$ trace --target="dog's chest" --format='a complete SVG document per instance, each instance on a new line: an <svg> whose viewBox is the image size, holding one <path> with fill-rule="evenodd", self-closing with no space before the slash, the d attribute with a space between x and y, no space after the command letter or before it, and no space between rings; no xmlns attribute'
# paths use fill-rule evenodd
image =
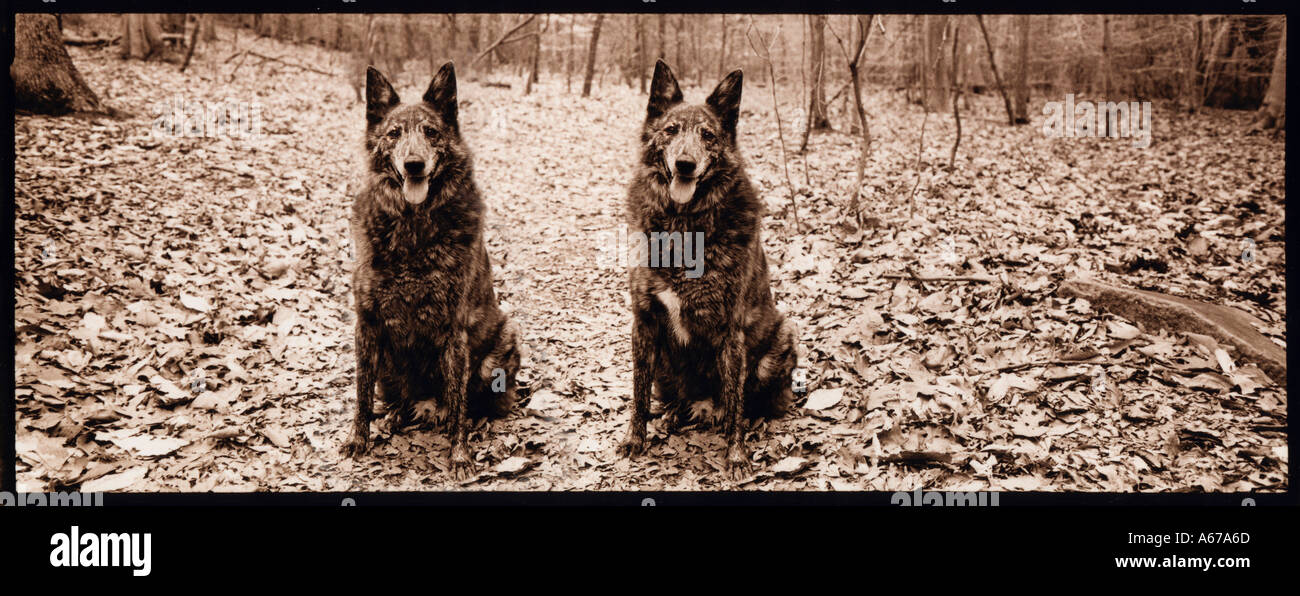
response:
<svg viewBox="0 0 1300 596"><path fill-rule="evenodd" d="M438 329L446 327L449 320L451 299L450 288L441 277L431 276L417 279L400 277L379 280L368 306L371 312L367 313L372 320L376 320L394 337L426 336L436 333Z"/></svg>
<svg viewBox="0 0 1300 596"><path fill-rule="evenodd" d="M686 327L682 318L682 306L681 301L677 294L671 289L663 289L656 293L655 297L666 310L668 327L672 336L679 344L686 345L690 343L691 337L690 331Z"/></svg>
<svg viewBox="0 0 1300 596"><path fill-rule="evenodd" d="M453 296L459 277L457 268L465 265L436 246L427 246L423 250L404 247L376 246L369 272L369 278L357 305L369 319L376 321L389 332L390 337L412 340L437 333L439 329L446 327L450 319Z"/></svg>
<svg viewBox="0 0 1300 596"><path fill-rule="evenodd" d="M694 283L663 287L654 292L654 299L662 306L665 313L665 324L671 337L680 345L689 345L693 341L710 335L724 325L725 305L721 304L709 287L698 280L692 280Z"/></svg>

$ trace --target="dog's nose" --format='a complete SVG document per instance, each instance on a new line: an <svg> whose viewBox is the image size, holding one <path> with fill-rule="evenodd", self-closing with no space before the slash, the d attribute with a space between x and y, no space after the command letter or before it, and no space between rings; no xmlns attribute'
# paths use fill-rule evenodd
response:
<svg viewBox="0 0 1300 596"><path fill-rule="evenodd" d="M675 163L675 167L677 172L682 175L689 176L693 174L697 165L694 161L684 160L677 160Z"/></svg>
<svg viewBox="0 0 1300 596"><path fill-rule="evenodd" d="M405 169L408 174L415 175L419 175L424 172L425 164L423 161L406 161L404 164Z"/></svg>

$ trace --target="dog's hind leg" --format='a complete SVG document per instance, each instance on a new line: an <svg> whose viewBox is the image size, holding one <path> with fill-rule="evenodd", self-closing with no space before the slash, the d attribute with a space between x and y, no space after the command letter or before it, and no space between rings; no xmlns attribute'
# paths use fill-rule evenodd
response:
<svg viewBox="0 0 1300 596"><path fill-rule="evenodd" d="M684 416L682 410L687 400L683 400L680 385L672 375L664 374L658 374L653 383L653 395L661 403L660 419L664 429L670 433L677 432L685 423Z"/></svg>
<svg viewBox="0 0 1300 596"><path fill-rule="evenodd" d="M378 377L375 400L377 405L381 406L385 409L384 413L393 433L399 431L409 422L411 405L407 400L407 391L403 388L404 380L398 371L389 365L385 371L383 366L376 377Z"/></svg>
<svg viewBox="0 0 1300 596"><path fill-rule="evenodd" d="M512 409L516 402L517 378L521 360L519 346L521 333L518 323L504 317L502 322L494 336L492 347L476 367L476 377L471 384L471 415L475 417L487 416L492 417L504 416Z"/></svg>
<svg viewBox="0 0 1300 596"><path fill-rule="evenodd" d="M797 365L797 342L799 335L797 325L788 318L782 316L769 342L758 350L757 359L750 367L750 377L747 382L746 415L752 418L778 416L786 412L793 402L793 372Z"/></svg>

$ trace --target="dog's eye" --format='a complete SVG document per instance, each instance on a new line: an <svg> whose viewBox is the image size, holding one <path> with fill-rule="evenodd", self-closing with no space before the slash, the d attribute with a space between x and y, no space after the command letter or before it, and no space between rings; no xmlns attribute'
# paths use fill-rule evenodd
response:
<svg viewBox="0 0 1300 596"><path fill-rule="evenodd" d="M680 128L678 124L672 124L665 128L665 132L670 135L675 135L679 133Z"/></svg>
<svg viewBox="0 0 1300 596"><path fill-rule="evenodd" d="M425 126L424 131L425 135L429 137L436 137L437 133L436 129L431 126Z"/></svg>
<svg viewBox="0 0 1300 596"><path fill-rule="evenodd" d="M400 138L401 134L401 128L394 128L388 132L387 136L392 139L396 139Z"/></svg>
<svg viewBox="0 0 1300 596"><path fill-rule="evenodd" d="M711 141L715 139L714 133L707 129L701 129L701 137L706 141Z"/></svg>

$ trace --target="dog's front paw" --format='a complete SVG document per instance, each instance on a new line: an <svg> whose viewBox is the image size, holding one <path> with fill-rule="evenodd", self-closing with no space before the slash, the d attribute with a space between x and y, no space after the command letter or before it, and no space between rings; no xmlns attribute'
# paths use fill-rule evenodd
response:
<svg viewBox="0 0 1300 596"><path fill-rule="evenodd" d="M369 440L368 433L361 433L354 430L349 438L342 446L340 450L342 455L346 457L358 458L368 450L369 446Z"/></svg>
<svg viewBox="0 0 1300 596"><path fill-rule="evenodd" d="M454 445L451 451L449 466L450 473L455 481L460 482L468 480L477 474L470 457L468 450L464 444Z"/></svg>
<svg viewBox="0 0 1300 596"><path fill-rule="evenodd" d="M644 452L645 437L644 432L638 433L633 430L629 430L627 436L616 448L617 456L631 458L636 457Z"/></svg>
<svg viewBox="0 0 1300 596"><path fill-rule="evenodd" d="M734 482L741 482L750 478L754 475L750 459L744 447L739 444L731 444L728 449L726 461L727 471L727 475L730 480Z"/></svg>

